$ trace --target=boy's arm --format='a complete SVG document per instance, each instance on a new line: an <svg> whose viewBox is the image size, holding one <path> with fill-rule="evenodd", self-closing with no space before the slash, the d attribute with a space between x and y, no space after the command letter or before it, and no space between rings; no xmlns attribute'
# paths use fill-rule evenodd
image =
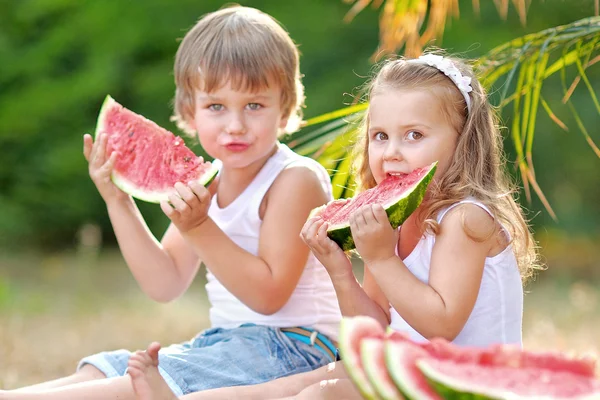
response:
<svg viewBox="0 0 600 400"><path fill-rule="evenodd" d="M156 301L165 302L172 300L182 294L190 284L200 264L200 260L191 247L185 241L174 226L169 226L162 240L162 244L157 241L147 226L133 199L128 196L107 203L108 213L122 254L133 275L143 291L151 298Z"/></svg>
<svg viewBox="0 0 600 400"><path fill-rule="evenodd" d="M248 307L261 314L271 314L276 312L287 302L298 282L308 258L309 250L300 238L299 234L311 210L326 203L328 199L316 174L307 167L289 167L280 173L268 192L266 209L260 233L258 257L239 247L209 218L199 226L187 232L184 236L195 248L200 257L219 281L233 294Z"/></svg>

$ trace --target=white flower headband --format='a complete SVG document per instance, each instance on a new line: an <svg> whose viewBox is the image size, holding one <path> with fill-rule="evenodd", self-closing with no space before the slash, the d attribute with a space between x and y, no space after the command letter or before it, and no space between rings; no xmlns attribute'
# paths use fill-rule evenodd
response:
<svg viewBox="0 0 600 400"><path fill-rule="evenodd" d="M451 60L439 55L429 54L420 56L416 59L409 60L408 62L412 62L416 63L425 64L436 68L450 78L455 84L465 99L469 113L471 112L471 103L469 93L473 90L471 86L471 77L463 76L460 71Z"/></svg>

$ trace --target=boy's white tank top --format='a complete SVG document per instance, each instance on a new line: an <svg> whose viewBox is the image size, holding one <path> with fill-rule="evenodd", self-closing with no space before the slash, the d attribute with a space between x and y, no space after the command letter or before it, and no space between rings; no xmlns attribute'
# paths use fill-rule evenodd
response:
<svg viewBox="0 0 600 400"><path fill-rule="evenodd" d="M271 315L263 315L255 312L241 302L220 283L207 266L207 281L206 288L211 307L209 311L212 327L234 328L244 323L251 323L276 327L287 327L304 326L311 327L337 341L341 315L334 288L327 272L311 252L308 260L297 286L286 304L278 311ZM291 164L307 166L316 172L329 199L332 198L330 179L325 169L316 161L296 154L285 145L278 143L278 150L265 164L251 183L233 202L224 208L220 208L217 203L217 195L214 196L208 214L223 231L239 246L254 255L258 255L259 235L262 222L259 216L259 208L264 196L281 171ZM221 167L220 160L215 160L214 164Z"/></svg>
<svg viewBox="0 0 600 400"><path fill-rule="evenodd" d="M456 345L483 347L496 343L522 345L523 287L516 259L510 245L496 256L486 258L480 287L477 299L472 312L462 330L453 341ZM403 260L408 269L423 283L428 283L431 258L436 236L429 234L425 234L410 254ZM391 321L391 327L396 330L406 332L413 340L422 341L427 340L414 329L390 305ZM439 224L448 211L461 204L470 203L479 206L491 215L490 210L483 204L473 199L467 199L449 206L438 213L437 220Z"/></svg>

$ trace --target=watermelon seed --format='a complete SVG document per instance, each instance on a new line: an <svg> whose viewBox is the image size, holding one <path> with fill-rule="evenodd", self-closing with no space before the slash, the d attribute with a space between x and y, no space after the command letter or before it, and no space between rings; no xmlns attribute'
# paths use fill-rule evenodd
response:
<svg viewBox="0 0 600 400"><path fill-rule="evenodd" d="M191 161L191 157L187 156L184 157L184 162L188 162Z"/></svg>
<svg viewBox="0 0 600 400"><path fill-rule="evenodd" d="M127 135L130 137L132 137L134 135L134 131L132 131Z"/></svg>

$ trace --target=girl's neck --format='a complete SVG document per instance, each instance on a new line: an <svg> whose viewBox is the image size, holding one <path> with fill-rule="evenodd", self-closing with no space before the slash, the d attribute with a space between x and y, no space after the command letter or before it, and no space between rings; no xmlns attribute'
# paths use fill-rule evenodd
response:
<svg viewBox="0 0 600 400"><path fill-rule="evenodd" d="M226 207L234 201L250 184L267 162L277 151L278 147L275 145L272 150L263 157L259 159L247 166L242 168L229 168L225 165L223 165L219 178L219 185L217 191L217 202L220 208Z"/></svg>

